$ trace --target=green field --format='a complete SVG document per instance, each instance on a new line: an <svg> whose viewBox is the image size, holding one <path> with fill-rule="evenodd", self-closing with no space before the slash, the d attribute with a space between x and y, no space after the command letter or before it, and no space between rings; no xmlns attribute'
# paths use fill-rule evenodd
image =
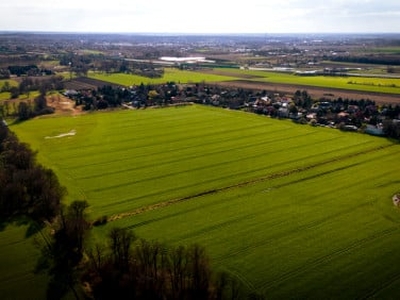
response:
<svg viewBox="0 0 400 300"><path fill-rule="evenodd" d="M207 82L212 82L227 81L236 79L235 77L229 76L225 76L202 73L201 72L187 71L170 68L165 68L164 72L164 76L160 78L150 78L137 75L120 73L107 74L105 73L89 73L88 77L112 83L127 86L145 84L165 84L166 82L187 83L196 83L204 81Z"/></svg>
<svg viewBox="0 0 400 300"><path fill-rule="evenodd" d="M1 91L5 83L8 82L11 87L15 87L18 86L18 82L14 80L9 79L7 80L0 80L0 91ZM10 99L11 95L10 92L0 92L0 97L0 101L5 100L6 100Z"/></svg>
<svg viewBox="0 0 400 300"><path fill-rule="evenodd" d="M10 79L1 79L0 82L0 89L3 88L4 85L7 81L11 87L16 86L18 86L18 82L16 80Z"/></svg>
<svg viewBox="0 0 400 300"><path fill-rule="evenodd" d="M323 88L332 88L349 90L367 92L375 92L391 94L400 94L400 79L390 78L368 77L346 76L300 76L288 73L254 70L248 70L216 68L215 74L209 73L204 73L201 71L184 71L170 68L166 68L164 76L161 78L152 79L130 74L115 73L111 74L99 73L89 73L89 77L100 80L112 83L126 86L143 84L162 84L168 82L184 83L213 82L229 81L241 79L264 83L287 84L303 86L311 86Z"/></svg>
<svg viewBox="0 0 400 300"><path fill-rule="evenodd" d="M252 114L194 105L189 107L94 113L71 117L42 118L11 126L21 139L39 151L39 161L54 169L70 193L66 201L86 198L91 205L90 214L92 219L105 215L123 218L94 229L93 239L104 240L104 236L111 226L121 226L133 229L141 237L160 240L171 245L197 243L206 246L215 268L228 271L251 289L264 294L271 299L303 298L314 299L338 298L349 299L374 297L385 298L399 296L400 270L400 211L392 205L391 197L400 191L399 162L400 145L385 139L354 133L345 133L331 129L297 125L288 121L280 121ZM19 247L10 242L9 247L1 248L0 265ZM10 235L9 230L1 232L2 241L5 234ZM6 287L1 282L0 291Z"/></svg>
<svg viewBox="0 0 400 300"><path fill-rule="evenodd" d="M45 299L45 295L47 280L46 276L42 274L34 274L33 269L35 268L40 251L38 247L36 247L34 241L36 237L40 242L41 236L39 235L35 237L25 238L27 230L27 225L22 226L10 225L0 232L0 249L1 254L0 263L0 299Z"/></svg>
<svg viewBox="0 0 400 300"><path fill-rule="evenodd" d="M368 50L369 52L374 53L381 53L393 55L399 55L400 53L400 47L394 46L392 47L380 47L369 49Z"/></svg>
<svg viewBox="0 0 400 300"><path fill-rule="evenodd" d="M5 100L7 100L11 98L11 94L8 92L1 92L0 95L0 101Z"/></svg>
<svg viewBox="0 0 400 300"><path fill-rule="evenodd" d="M254 81L284 84L311 86L326 88L333 88L369 92L375 92L391 94L400 94L400 79L372 77L374 76L369 77L343 76L300 76L289 73L270 72L266 71L244 70L231 70L227 72L232 76L248 75L257 77L251 80ZM223 74L223 70L218 73Z"/></svg>

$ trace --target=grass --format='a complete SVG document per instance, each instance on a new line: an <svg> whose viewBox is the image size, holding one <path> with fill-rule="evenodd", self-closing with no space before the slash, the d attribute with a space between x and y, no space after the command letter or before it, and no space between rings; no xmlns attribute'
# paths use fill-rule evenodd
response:
<svg viewBox="0 0 400 300"><path fill-rule="evenodd" d="M9 100L11 97L11 93L9 92L1 92L0 95L0 101Z"/></svg>
<svg viewBox="0 0 400 300"><path fill-rule="evenodd" d="M394 47L380 47L369 49L368 50L369 52L374 53L379 53L393 55L399 55L400 53L400 47L392 46Z"/></svg>
<svg viewBox="0 0 400 300"><path fill-rule="evenodd" d="M186 83L193 83L205 81L206 82L213 82L235 80L230 76L225 76L209 74L198 72L181 70L170 68L165 68L165 72L163 77L151 79L151 78L136 75L119 73L115 74L95 73L89 73L89 77L92 78L126 86L145 84L163 84L167 82Z"/></svg>
<svg viewBox="0 0 400 300"><path fill-rule="evenodd" d="M131 228L141 237L160 240L171 245L197 243L205 246L210 254L215 268L230 272L250 288L264 294L270 299L303 298L311 299L334 298L349 299L393 295L396 291L394 285L399 281L398 264L400 257L400 213L391 202L392 195L400 191L398 175L399 145L388 140L355 133L343 133L336 130L297 125L287 121L279 121L247 113L200 106L190 107L95 113L74 117L44 118L18 124L11 127L23 141L30 143L34 149L39 150L39 160L56 171L61 181L69 190L68 201L85 198L91 203L90 216L94 219L103 215L118 215L143 209L142 213L125 217L93 230L93 239L102 241L109 228L116 226ZM76 129L76 135L63 138L47 138L71 131ZM12 248L2 249L2 258L12 253Z"/></svg>
<svg viewBox="0 0 400 300"><path fill-rule="evenodd" d="M7 82L9 83L11 87L16 86L18 86L18 82L16 80L10 79L4 79L0 80L0 89L2 88L6 81Z"/></svg>
<svg viewBox="0 0 400 300"><path fill-rule="evenodd" d="M12 87L16 87L18 86L18 82L14 80L10 79L6 79L4 80L0 80L0 91L1 91L6 81L7 82L8 82L11 88ZM11 95L9 92L0 92L0 101L5 100L6 100L10 99Z"/></svg>
<svg viewBox="0 0 400 300"><path fill-rule="evenodd" d="M308 86L312 86L324 88L333 88L369 92L375 92L391 94L400 94L400 79L369 77L343 76L299 76L292 74L266 71L244 70L229 70L229 75L233 76L248 75L258 77L251 80L254 81L283 84L301 85ZM218 70L219 74L223 74L224 70Z"/></svg>
<svg viewBox="0 0 400 300"><path fill-rule="evenodd" d="M17 113L17 109L20 102L30 102L33 106L34 100L34 99L40 95L40 91L33 91L29 93L29 98L27 94L23 94L18 97L19 98L13 99L9 99L11 98L10 93L6 92L2 93L0 93L0 104L2 104L1 101L7 102L7 107L9 116ZM9 101L4 101L7 100Z"/></svg>
<svg viewBox="0 0 400 300"><path fill-rule="evenodd" d="M22 226L10 225L0 231L0 247L2 255L0 257L0 295L1 299L45 299L45 292L47 283L47 279L45 275L39 274L35 275L33 271L37 262L39 255L39 250L34 243L34 237L26 238L27 225Z"/></svg>
<svg viewBox="0 0 400 300"><path fill-rule="evenodd" d="M160 84L173 81L179 83L216 82L237 80L243 78L257 82L266 83L287 84L303 86L311 86L323 88L333 88L366 92L375 92L391 94L400 94L400 83L399 79L390 78L368 77L346 76L302 76L286 73L266 71L231 69L227 70L217 68L215 74L205 73L201 71L184 71L170 68L166 68L163 78L152 79L135 75L118 73L116 74L94 73L89 73L89 77L100 80L126 86L143 84Z"/></svg>

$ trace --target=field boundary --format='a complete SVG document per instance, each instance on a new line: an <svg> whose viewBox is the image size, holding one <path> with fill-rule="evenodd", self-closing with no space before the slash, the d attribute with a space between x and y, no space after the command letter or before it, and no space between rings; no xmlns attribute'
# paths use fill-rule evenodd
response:
<svg viewBox="0 0 400 300"><path fill-rule="evenodd" d="M204 196L214 194L233 189L256 184L262 182L269 180L285 177L294 174L306 171L335 162L350 159L362 155L369 153L375 152L381 150L394 146L394 144L389 145L376 147L363 151L356 152L348 155L341 156L302 167L283 171L271 174L257 178L214 189L208 190L191 195L186 196L168 200L160 202L150 205L141 207L129 212L119 213L121 214L115 214L109 217L108 220L110 222L129 217L141 214L146 212L155 210L170 206L178 203L198 198Z"/></svg>

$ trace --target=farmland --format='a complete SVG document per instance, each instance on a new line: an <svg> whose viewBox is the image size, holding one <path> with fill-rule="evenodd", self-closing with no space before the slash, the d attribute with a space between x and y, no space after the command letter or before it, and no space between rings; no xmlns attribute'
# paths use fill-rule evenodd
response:
<svg viewBox="0 0 400 300"><path fill-rule="evenodd" d="M208 74L199 72L187 71L177 70L179 69L166 68L165 71L164 76L160 78L150 78L136 75L119 73L117 74L95 73L90 73L88 77L108 82L125 86L145 84L163 84L167 82L186 83L193 83L205 81L210 82L227 81L237 79L234 77L215 74Z"/></svg>
<svg viewBox="0 0 400 300"><path fill-rule="evenodd" d="M324 76L320 75L316 76L300 76L288 73L283 73L267 71L243 70L229 70L228 72L217 68L214 73L222 75L228 75L240 77L246 76L249 77L253 76L252 82L253 81L277 84L288 84L293 85L317 87L331 89L340 89L366 92L394 94L400 94L399 78L386 78L370 77L342 76Z"/></svg>
<svg viewBox="0 0 400 300"><path fill-rule="evenodd" d="M183 71L175 69L167 68L163 77L161 78L152 79L135 75L125 74L117 73L119 74L92 73L88 76L91 78L124 86L144 84L160 84L168 82L193 83L198 82L222 82L243 79L262 83L277 84L287 84L301 86L317 87L331 89L342 89L356 91L393 94L400 94L400 90L399 79L395 78L362 77L350 76L297 76L293 74L267 71L243 70L236 69L227 71L224 69L216 69L205 71Z"/></svg>
<svg viewBox="0 0 400 300"><path fill-rule="evenodd" d="M399 145L388 140L354 133L344 133L330 129L296 125L288 121L279 121L238 111L231 111L194 105L187 107L94 113L71 117L43 118L11 126L21 140L30 143L39 153L39 161L54 170L69 192L66 202L76 199L86 199L90 204L90 217L94 219L107 214L113 221L103 227L95 228L92 238L102 240L110 227L117 226L131 228L141 237L159 240L171 245L197 243L206 247L216 268L229 271L248 287L274 299L295 297L319 299L329 297L347 299L393 295L400 281L397 265L400 260L400 214L391 201L391 196L400 190L398 174ZM10 241L2 250L0 264L5 264L5 260L14 249L15 241ZM7 228L0 236L10 235Z"/></svg>
<svg viewBox="0 0 400 300"><path fill-rule="evenodd" d="M23 225L13 225L8 227L0 232L1 239L0 242L2 257L0 260L0 295L2 299L44 299L47 280L46 276L42 274L34 274L33 271L36 265L40 250L35 246L34 239L41 241L41 236L26 238L27 226Z"/></svg>

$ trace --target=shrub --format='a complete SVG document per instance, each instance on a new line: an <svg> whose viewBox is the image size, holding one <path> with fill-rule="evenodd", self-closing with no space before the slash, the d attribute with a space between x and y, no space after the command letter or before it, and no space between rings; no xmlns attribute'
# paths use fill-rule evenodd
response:
<svg viewBox="0 0 400 300"><path fill-rule="evenodd" d="M92 225L95 226L100 226L104 225L108 222L108 218L105 214L104 216L102 216L95 220Z"/></svg>

